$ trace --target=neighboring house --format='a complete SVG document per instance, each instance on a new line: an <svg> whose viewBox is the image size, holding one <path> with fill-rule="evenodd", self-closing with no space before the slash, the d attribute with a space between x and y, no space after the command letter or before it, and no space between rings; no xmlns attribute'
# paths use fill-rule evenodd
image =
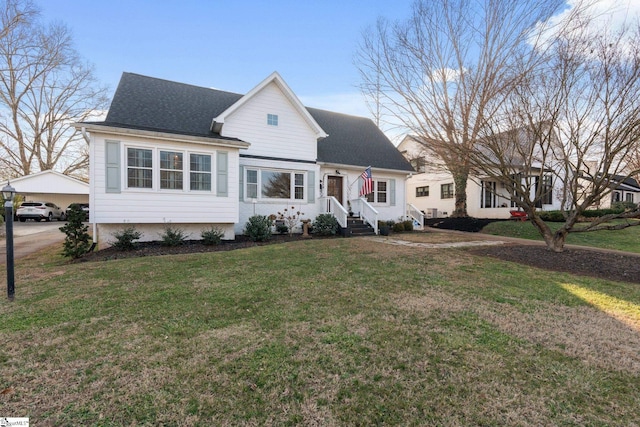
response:
<svg viewBox="0 0 640 427"><path fill-rule="evenodd" d="M280 75L274 72L249 92L243 95L127 73L123 74L105 121L76 124L90 144L90 215L95 224L94 233L101 243L113 240L110 235L130 223L143 233L143 240L158 240L164 223L179 227L198 240L203 229L214 226L224 231L226 240L242 233L249 217L255 214L270 215L287 208L302 212L302 218L313 220L319 213L332 212L345 228L348 202L353 205L353 209L377 225L376 219L397 219L405 215L405 181L412 167L370 119L304 107ZM369 198L369 203L358 197L360 175L368 165L372 167L375 192Z"/></svg>
<svg viewBox="0 0 640 427"><path fill-rule="evenodd" d="M453 177L444 167L439 160L430 155L416 137L407 135L398 146L398 150L421 172L413 175L407 180L407 203L423 212L426 218L448 217L455 208L455 188ZM469 216L477 218L503 219L511 217L510 211L517 208L504 186L493 178L471 175L467 183L467 212ZM559 210L561 204L558 196L562 190L560 181L554 178L554 174L550 172L543 175L542 181L535 185L542 185L544 196L539 207L542 210ZM538 169L534 168L530 171L538 174L542 165L538 165Z"/></svg>
<svg viewBox="0 0 640 427"><path fill-rule="evenodd" d="M640 202L640 185L635 178L619 175L615 175L611 177L611 191L604 195L599 201L590 208L595 209L603 209L612 207L615 203L622 202L627 202L637 204ZM590 181L586 178L583 182L583 186L588 186Z"/></svg>
<svg viewBox="0 0 640 427"><path fill-rule="evenodd" d="M47 170L10 180L11 185L16 189L16 194L24 196L24 201L44 201L54 203L63 209L72 203L87 203L89 200L89 184L74 178L52 170Z"/></svg>

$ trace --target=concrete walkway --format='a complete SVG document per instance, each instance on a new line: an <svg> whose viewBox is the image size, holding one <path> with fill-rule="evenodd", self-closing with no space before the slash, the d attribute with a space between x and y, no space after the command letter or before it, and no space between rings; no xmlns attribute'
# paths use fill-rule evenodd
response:
<svg viewBox="0 0 640 427"><path fill-rule="evenodd" d="M385 237L378 236L365 237L365 239L380 243L390 244L392 245L425 248L433 249L442 248L457 248L466 247L489 246L495 246L505 244L506 242L499 240L478 240L458 242L440 243L427 243L413 242Z"/></svg>

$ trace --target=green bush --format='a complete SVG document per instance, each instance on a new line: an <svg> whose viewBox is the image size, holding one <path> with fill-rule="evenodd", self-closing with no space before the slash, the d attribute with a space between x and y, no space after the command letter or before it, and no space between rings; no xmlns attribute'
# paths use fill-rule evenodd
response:
<svg viewBox="0 0 640 427"><path fill-rule="evenodd" d="M636 204L632 202L624 201L619 201L621 202L616 202L612 204L612 209L616 210L620 210L622 212L631 210L632 211L637 209L637 204Z"/></svg>
<svg viewBox="0 0 640 427"><path fill-rule="evenodd" d="M405 230L403 222L396 222L398 223L394 223L392 227L393 232L402 232Z"/></svg>
<svg viewBox="0 0 640 427"><path fill-rule="evenodd" d="M245 226L245 234L253 241L268 241L271 237L271 225L272 221L266 216L259 215L255 215L249 218Z"/></svg>
<svg viewBox="0 0 640 427"><path fill-rule="evenodd" d="M405 220L404 222L403 220L403 225L404 231L413 231L413 221L411 220Z"/></svg>
<svg viewBox="0 0 640 427"><path fill-rule="evenodd" d="M616 209L611 208L607 209L601 209L589 210L585 210L582 215L585 217L591 218L600 217L605 215L614 214L619 214L624 212L624 209Z"/></svg>
<svg viewBox="0 0 640 427"><path fill-rule="evenodd" d="M562 211L556 210L554 211L544 211L538 212L538 216L544 221L549 222L564 222L565 220L564 216Z"/></svg>
<svg viewBox="0 0 640 427"><path fill-rule="evenodd" d="M169 223L164 223L164 232L160 236L162 245L167 246L178 246L184 243L188 236L182 229L173 226Z"/></svg>
<svg viewBox="0 0 640 427"><path fill-rule="evenodd" d="M63 244L63 250L62 254L66 257L79 258L90 250L90 237L88 233L88 226L83 223L85 215L79 206L76 204L71 206L68 215L67 222L63 227L59 227L59 230L66 234L65 240Z"/></svg>
<svg viewBox="0 0 640 427"><path fill-rule="evenodd" d="M109 243L117 249L122 250L132 250L136 248L137 242L142 236L141 232L136 231L135 226L130 225L124 228L123 230L115 232L111 235L116 239Z"/></svg>
<svg viewBox="0 0 640 427"><path fill-rule="evenodd" d="M224 231L216 227L212 226L210 229L204 230L201 233L202 243L206 245L216 245L220 244L224 235Z"/></svg>
<svg viewBox="0 0 640 427"><path fill-rule="evenodd" d="M316 217L312 225L313 233L324 236L335 235L339 232L339 225L337 220L332 214L324 213L326 214L321 214Z"/></svg>

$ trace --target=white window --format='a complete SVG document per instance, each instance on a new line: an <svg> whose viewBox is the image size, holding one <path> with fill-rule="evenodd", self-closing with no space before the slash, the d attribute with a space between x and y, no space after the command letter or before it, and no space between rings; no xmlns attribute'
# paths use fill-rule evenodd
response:
<svg viewBox="0 0 640 427"><path fill-rule="evenodd" d="M493 208L497 207L496 186L496 182L492 181L481 181L481 208Z"/></svg>
<svg viewBox="0 0 640 427"><path fill-rule="evenodd" d="M172 151L160 151L160 189L183 190L183 153Z"/></svg>
<svg viewBox="0 0 640 427"><path fill-rule="evenodd" d="M212 166L211 155L199 154L190 154L190 189L193 191L211 191L212 185Z"/></svg>
<svg viewBox="0 0 640 427"><path fill-rule="evenodd" d="M377 181L373 181L373 192L366 195L366 199L369 203L384 204L388 203L388 181L384 180Z"/></svg>
<svg viewBox="0 0 640 427"><path fill-rule="evenodd" d="M146 188L151 189L153 182L153 153L151 149L131 148L127 148L127 188Z"/></svg>
<svg viewBox="0 0 640 427"><path fill-rule="evenodd" d="M267 114L267 124L271 126L278 126L278 115L274 114Z"/></svg>
<svg viewBox="0 0 640 427"><path fill-rule="evenodd" d="M626 193L625 197L625 201L628 202L633 203L634 201L634 194L632 193Z"/></svg>
<svg viewBox="0 0 640 427"><path fill-rule="evenodd" d="M305 200L305 184L306 178L304 172L261 169L246 169L246 180L245 193L247 199L254 199L258 198L264 200L274 199L291 200Z"/></svg>
<svg viewBox="0 0 640 427"><path fill-rule="evenodd" d="M194 153L161 149L157 147L144 148L134 147L126 147L126 183L128 189L148 189L180 191L214 192L217 180L215 163L217 156L216 152L206 153Z"/></svg>

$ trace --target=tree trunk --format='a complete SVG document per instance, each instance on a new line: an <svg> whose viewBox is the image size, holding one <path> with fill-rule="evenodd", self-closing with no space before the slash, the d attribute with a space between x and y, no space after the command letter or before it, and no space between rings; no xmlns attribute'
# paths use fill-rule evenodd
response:
<svg viewBox="0 0 640 427"><path fill-rule="evenodd" d="M456 172L453 177L454 181L455 201L455 206L454 210L451 215L451 217L468 217L467 208L467 189L468 173Z"/></svg>

